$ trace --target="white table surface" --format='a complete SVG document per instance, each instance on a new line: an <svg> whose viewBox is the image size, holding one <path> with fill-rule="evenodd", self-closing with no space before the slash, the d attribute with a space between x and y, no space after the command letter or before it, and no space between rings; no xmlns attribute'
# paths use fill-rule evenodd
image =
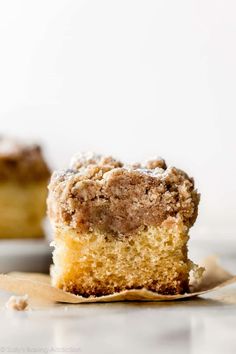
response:
<svg viewBox="0 0 236 354"><path fill-rule="evenodd" d="M104 354L119 353L178 353L207 354L236 353L236 286L232 285L226 288L196 299L182 301L149 303L136 303L87 304L79 305L57 304L42 304L33 299L30 304L31 310L23 312L12 311L5 309L4 304L9 297L8 293L0 292L0 352L33 353L100 353ZM213 253L219 254L225 266L236 274L236 242L216 243L212 242L200 242L191 244L192 254L195 259Z"/></svg>

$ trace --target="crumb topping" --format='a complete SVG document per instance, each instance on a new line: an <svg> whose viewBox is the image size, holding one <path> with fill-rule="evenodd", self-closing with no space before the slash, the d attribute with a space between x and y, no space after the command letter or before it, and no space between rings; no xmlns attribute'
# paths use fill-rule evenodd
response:
<svg viewBox="0 0 236 354"><path fill-rule="evenodd" d="M194 188L194 181L184 172L174 167L167 167L165 161L159 158L149 161L145 164L126 165L110 157L104 157L91 155L80 155L73 159L69 170L56 172L52 176L49 188L48 206L49 216L55 225L65 225L77 229L84 229L91 230L97 228L115 235L126 235L151 225L158 226L169 217L180 217L187 227L191 227L196 220L199 200L199 195Z"/></svg>
<svg viewBox="0 0 236 354"><path fill-rule="evenodd" d="M43 157L41 149L39 145L34 144L28 145L12 139L6 138L0 138L0 181L12 180L16 180L22 183L31 181L35 181L47 179L50 177L50 171Z"/></svg>

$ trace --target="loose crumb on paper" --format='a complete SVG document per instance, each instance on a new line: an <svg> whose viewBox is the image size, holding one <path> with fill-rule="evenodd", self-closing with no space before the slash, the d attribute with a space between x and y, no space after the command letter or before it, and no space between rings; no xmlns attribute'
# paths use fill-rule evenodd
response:
<svg viewBox="0 0 236 354"><path fill-rule="evenodd" d="M6 304L6 308L9 309L19 311L23 311L27 309L28 307L28 295L23 295L25 296L11 296L7 302Z"/></svg>

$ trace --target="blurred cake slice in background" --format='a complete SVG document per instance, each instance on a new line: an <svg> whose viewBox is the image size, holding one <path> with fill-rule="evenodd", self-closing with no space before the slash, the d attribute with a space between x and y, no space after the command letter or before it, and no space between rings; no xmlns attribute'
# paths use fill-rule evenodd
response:
<svg viewBox="0 0 236 354"><path fill-rule="evenodd" d="M0 140L0 238L41 238L44 234L42 226L42 222L45 216L47 190L47 186L50 175L50 171L43 157L40 146L32 144L25 144L16 140L3 137Z"/></svg>
<svg viewBox="0 0 236 354"><path fill-rule="evenodd" d="M163 294L181 294L189 290L189 275L191 270L198 269L188 258L188 251L187 244L189 237L189 230L196 220L198 210L199 196L194 186L194 181L185 172L173 167L167 167L164 160L159 158L150 161L145 164L126 165L110 157L105 157L87 154L78 156L72 160L70 169L53 173L49 188L49 195L48 200L49 216L55 232L52 277L53 285L66 291L85 296L101 296L129 289L139 289L143 288Z"/></svg>

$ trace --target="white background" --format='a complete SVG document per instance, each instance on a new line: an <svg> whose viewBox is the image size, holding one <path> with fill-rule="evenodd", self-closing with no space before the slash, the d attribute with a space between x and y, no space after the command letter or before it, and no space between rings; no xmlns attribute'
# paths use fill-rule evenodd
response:
<svg viewBox="0 0 236 354"><path fill-rule="evenodd" d="M139 1L135 0L81 1L0 1L0 133L35 139L44 143L52 167L64 167L72 154L80 150L90 150L114 155L125 160L141 160L154 155L161 155L171 164L184 169L195 178L197 186L202 195L199 219L193 231L194 235L201 238L235 238L236 194L235 138L236 98L236 2L224 0Z"/></svg>

